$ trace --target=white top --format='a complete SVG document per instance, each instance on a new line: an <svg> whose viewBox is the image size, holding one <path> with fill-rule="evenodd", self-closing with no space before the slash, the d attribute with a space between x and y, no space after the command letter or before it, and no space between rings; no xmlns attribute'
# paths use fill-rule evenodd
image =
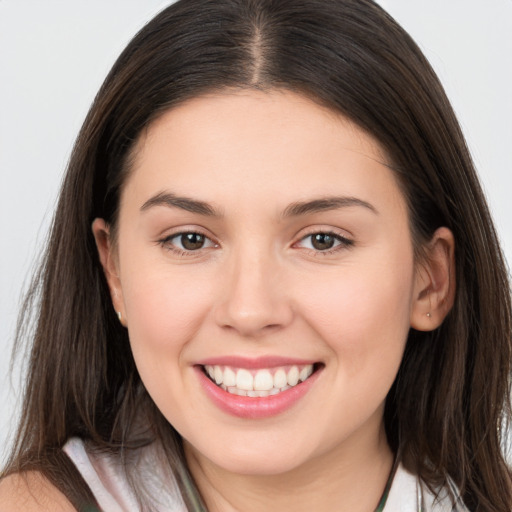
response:
<svg viewBox="0 0 512 512"><path fill-rule="evenodd" d="M127 479L122 463L118 458L110 454L98 453L87 449L87 445L80 438L70 438L63 449L79 471L95 497L102 511L107 512L138 512L140 509L133 490ZM156 512L187 512L175 479L170 470L165 467L160 463L154 447L151 445L137 451L139 456L134 463L139 467L133 472L139 475L144 475L144 489L151 504L150 510Z"/></svg>
<svg viewBox="0 0 512 512"><path fill-rule="evenodd" d="M63 448L90 488L102 510L106 512L138 512L139 508L133 491L127 480L120 461L112 455L88 451L83 441L78 438L71 438ZM399 465L395 474L383 512L468 512L465 506L460 503L454 507L446 491L441 491L437 500L432 494L416 477ZM160 464L154 462L158 460L152 445L140 450L141 455L136 463L141 468L135 472L145 477L144 485L151 503L151 510L158 512L187 512L173 475Z"/></svg>

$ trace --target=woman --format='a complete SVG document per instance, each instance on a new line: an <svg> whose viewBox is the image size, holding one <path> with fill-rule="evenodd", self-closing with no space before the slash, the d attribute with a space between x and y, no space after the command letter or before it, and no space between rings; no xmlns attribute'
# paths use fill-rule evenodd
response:
<svg viewBox="0 0 512 512"><path fill-rule="evenodd" d="M22 423L0 492L3 501L26 510L46 501L49 509L158 510L404 510L510 511L512 501L510 473L501 451L501 429L509 414L510 330L510 290L497 238L461 132L437 78L414 43L390 17L371 1L187 0L172 5L141 30L119 58L95 100L75 146L57 210L46 259L28 302L42 290Z"/></svg>

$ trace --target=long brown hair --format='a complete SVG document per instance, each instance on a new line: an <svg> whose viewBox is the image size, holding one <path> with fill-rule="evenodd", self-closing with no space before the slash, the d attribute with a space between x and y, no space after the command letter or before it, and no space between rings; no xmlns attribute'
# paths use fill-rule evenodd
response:
<svg viewBox="0 0 512 512"><path fill-rule="evenodd" d="M62 188L43 264L31 289L19 321L19 344L34 311L35 323L23 411L16 444L5 473L38 468L77 505L83 497L93 499L76 474L64 477L61 448L72 435L87 439L102 449L124 453L157 437L162 443L191 510L196 494L186 468L180 438L155 407L141 382L129 348L128 335L116 319L91 232L92 219L102 216L115 231L120 191L129 169L130 151L142 130L166 110L200 94L227 88L286 89L302 93L351 119L378 140L387 151L408 202L412 235L418 252L439 226L447 226L455 236L457 292L454 307L441 327L429 334L411 330L401 366L386 403L385 423L389 444L407 468L434 488L452 479L458 486L468 507L473 511L508 512L512 509L512 484L501 446L510 412L511 310L510 286L502 253L463 135L440 83L416 44L396 22L371 0L180 0L159 14L135 36L116 62L95 99L76 142ZM150 432L136 430L136 412L145 411L155 426Z"/></svg>

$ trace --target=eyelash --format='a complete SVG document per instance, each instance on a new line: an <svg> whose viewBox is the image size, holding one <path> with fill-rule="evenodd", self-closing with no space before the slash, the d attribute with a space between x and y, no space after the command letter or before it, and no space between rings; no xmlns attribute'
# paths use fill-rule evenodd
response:
<svg viewBox="0 0 512 512"><path fill-rule="evenodd" d="M198 231L191 230L174 233L158 241L158 244L167 250L172 252L180 257L192 257L197 255L201 250L218 247L218 244L209 237ZM304 236L297 242L292 245L294 246L316 235L321 235L331 237L339 243L332 248L323 250L312 248L304 248L316 256L327 256L337 252L354 246L354 241L332 231L317 230L310 233ZM211 244L209 247L201 247L196 250L189 249L189 250L177 248L171 241L187 235L196 235L202 237Z"/></svg>
<svg viewBox="0 0 512 512"><path fill-rule="evenodd" d="M313 231L304 236L297 242L293 245L298 245L296 244L311 238L316 235L320 235L332 237L338 244L332 248L323 250L311 248L306 250L311 252L315 256L328 256L340 251L350 248L354 245L354 241L341 235L337 233L332 231L319 230L317 231Z"/></svg>
<svg viewBox="0 0 512 512"><path fill-rule="evenodd" d="M192 257L197 255L200 251L204 249L208 249L212 247L216 247L219 245L209 237L198 231L190 230L171 234L160 240L157 241L163 248L175 254L180 257ZM196 250L191 250L181 249L175 246L172 242L172 240L182 237L188 235L196 235L204 238L205 242L207 241L212 245L209 247L201 247Z"/></svg>

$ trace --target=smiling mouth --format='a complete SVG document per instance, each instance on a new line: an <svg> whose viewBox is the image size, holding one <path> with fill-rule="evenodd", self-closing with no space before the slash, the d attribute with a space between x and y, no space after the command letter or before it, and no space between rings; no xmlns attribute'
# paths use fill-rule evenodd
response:
<svg viewBox="0 0 512 512"><path fill-rule="evenodd" d="M209 378L216 385L229 393L240 396L257 397L265 397L275 395L292 388L307 380L322 365L318 364L305 364L303 365L290 365L271 368L254 369L238 368L230 366L214 365L205 365L202 367L204 372Z"/></svg>

